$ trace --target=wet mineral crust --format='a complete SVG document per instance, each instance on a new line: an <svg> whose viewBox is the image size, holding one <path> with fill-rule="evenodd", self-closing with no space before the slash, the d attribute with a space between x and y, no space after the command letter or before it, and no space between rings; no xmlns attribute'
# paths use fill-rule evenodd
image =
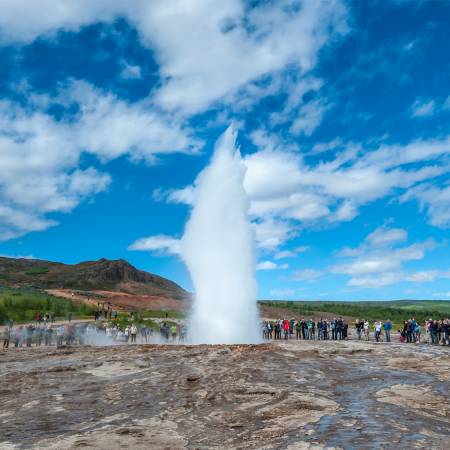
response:
<svg viewBox="0 0 450 450"><path fill-rule="evenodd" d="M84 448L107 449L225 449L240 448L245 449L418 448L447 449L450 436L449 384L450 358L448 349L439 347L369 343L353 341L343 342L290 341L256 345L177 346L173 345L138 345L132 346L11 349L0 353L0 449L61 449Z"/></svg>

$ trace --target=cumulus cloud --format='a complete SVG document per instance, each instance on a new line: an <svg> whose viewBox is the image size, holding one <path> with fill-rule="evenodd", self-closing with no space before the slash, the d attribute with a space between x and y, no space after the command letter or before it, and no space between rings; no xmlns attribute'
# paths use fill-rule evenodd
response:
<svg viewBox="0 0 450 450"><path fill-rule="evenodd" d="M352 144L346 146L340 141L336 144L343 148L325 161L313 164L307 164L298 151L284 147L278 140L262 132L252 135L255 144L260 150L244 158L248 169L245 180L245 186L251 201L250 211L253 216L287 221L293 229L312 225L350 221L359 214L360 207L376 200L409 192L405 199L418 198L434 219L434 224L445 224L447 207L446 190L435 190L428 195L421 188L413 189L418 183L436 178L450 171L450 165L447 158L450 147L450 138L423 140L417 140L404 145L382 144L377 148L363 151L363 147ZM432 204L433 193L438 200Z"/></svg>
<svg viewBox="0 0 450 450"><path fill-rule="evenodd" d="M181 126L169 118L147 109L144 103L129 104L82 82L74 82L62 89L54 99L48 97L36 104L23 106L7 101L0 101L0 206L2 210L0 217L0 240L7 240L32 231L41 231L58 223L45 215L49 213L70 212L84 199L106 190L112 181L110 175L92 167L81 167L81 154L88 153L97 156L103 163L123 155L135 161L140 160L151 162L159 155L174 152L195 152L198 145ZM78 105L78 111L74 116L64 120L56 120L47 110L55 104L63 108L73 105Z"/></svg>
<svg viewBox="0 0 450 450"><path fill-rule="evenodd" d="M282 70L286 65L295 66L300 73L305 73L313 68L319 51L331 37L345 33L347 29L347 13L342 1L324 2L290 1L288 6L270 2L247 8L242 0L219 0L212 2L205 0L174 0L169 3L165 0L124 2L117 0L101 0L94 2L86 0L60 0L56 9L52 0L7 0L2 3L2 14L0 18L0 39L4 41L29 42L39 36L53 37L58 30L75 31L88 24L99 22L111 22L122 16L137 29L143 44L153 49L159 66L162 82L155 99L159 106L167 110L181 110L188 114L201 111L265 75ZM52 14L41 14L52 9Z"/></svg>
<svg viewBox="0 0 450 450"><path fill-rule="evenodd" d="M422 242L404 246L407 239L406 230L381 226L368 235L359 247L353 248L345 248L338 254L345 260L332 266L328 269L333 273L347 275L349 279L347 285L364 288L377 288L403 282L412 282L417 283L434 281L437 277L447 277L447 272L432 269L416 271L405 269L405 263L422 260L427 252L433 250L437 244L431 239Z"/></svg>
<svg viewBox="0 0 450 450"><path fill-rule="evenodd" d="M297 256L297 254L295 252L287 250L283 250L285 251L280 251L275 254L274 257L274 258L278 260L281 259L292 258Z"/></svg>
<svg viewBox="0 0 450 450"><path fill-rule="evenodd" d="M450 227L450 186L434 186L429 183L424 183L410 189L401 197L400 201L403 202L411 200L415 200L419 203L421 210L426 211L429 223L440 228L446 229Z"/></svg>
<svg viewBox="0 0 450 450"><path fill-rule="evenodd" d="M278 264L272 261L268 260L261 262L257 264L257 270L263 271L270 270L288 269L288 264Z"/></svg>
<svg viewBox="0 0 450 450"><path fill-rule="evenodd" d="M141 68L139 65L131 65L125 62L123 65L123 68L120 75L122 79L128 80L132 80L139 79L142 77Z"/></svg>
<svg viewBox="0 0 450 450"><path fill-rule="evenodd" d="M340 148L331 159L313 164L307 164L298 149L284 146L278 139L260 130L250 136L259 150L243 158L247 168L244 185L250 200L250 214L253 220L259 247L266 249L277 249L286 241L298 235L302 228L327 225L352 220L359 214L361 207L379 199L393 196L403 201L417 199L428 214L433 225L447 227L449 223L449 189L434 187L428 181L450 172L450 166L447 156L450 150L450 138L423 140L416 140L404 145L384 144L364 152L362 146L351 143L346 145L340 140L335 143ZM397 229L381 229L368 239L381 243L384 239L389 244L407 239L406 231ZM180 190L166 191L163 197L170 202L190 204L192 200L193 191L191 185ZM426 180L427 184L420 184Z"/></svg>
<svg viewBox="0 0 450 450"><path fill-rule="evenodd" d="M298 270L293 272L291 276L292 279L298 281L302 281L313 282L324 275L324 272L319 270L313 269L304 269L302 270Z"/></svg>
<svg viewBox="0 0 450 450"><path fill-rule="evenodd" d="M181 247L180 240L166 235L157 235L153 236L141 238L132 243L128 248L130 250L148 251L157 253L158 254L162 254L181 255Z"/></svg>
<svg viewBox="0 0 450 450"><path fill-rule="evenodd" d="M30 108L4 103L0 108L0 120L3 124L0 139L2 163L17 165L17 161L29 158L28 179L39 177L37 192L46 192L49 198L48 211L70 211L82 199L107 188L109 176L89 168L84 177L85 188L76 195L70 191L70 177L79 177L79 162L82 151L94 154L103 162L125 155L134 160L153 162L158 155L174 152L195 153L199 146L182 124L192 115L221 103L232 107L237 104L250 103L276 90L290 92L285 111L296 112L298 120L292 127L298 133L310 134L320 121L324 103L318 97L304 105L303 94L320 90L323 82L310 76L319 52L330 40L348 32L346 8L343 1L319 2L291 0L286 4L266 2L249 7L242 0L219 0L212 3L207 0L175 0L169 3L163 0L126 2L115 0L60 0L56 9L52 0L4 0L0 17L0 42L26 45L37 38L57 39L60 31L78 32L82 27L97 23L112 23L120 17L136 28L142 44L151 49L158 66L160 80L151 97L131 105L110 93L102 92L85 83L73 83L56 98L40 97ZM328 213L326 204L319 205L314 192L302 193L268 207L285 211L286 218L302 220L311 216L319 218ZM28 195L11 181L0 176L3 206L14 209ZM68 107L76 105L78 111L76 117L57 121L46 112L47 107L58 102ZM283 232L280 220L264 220L265 224L278 223L274 237L267 238L268 227L259 226L260 234L265 234L263 246L273 246ZM46 212L37 207L29 213L38 220L29 230L42 229L56 223L42 215ZM133 79L142 77L140 67L122 60L122 78ZM167 192L167 201L188 203L192 200L190 190ZM26 228L9 233L4 222L2 237L28 232ZM267 76L274 80L267 89L258 83ZM297 74L294 79L282 75L286 68ZM50 9L53 14L41 14ZM11 178L20 174L12 172Z"/></svg>

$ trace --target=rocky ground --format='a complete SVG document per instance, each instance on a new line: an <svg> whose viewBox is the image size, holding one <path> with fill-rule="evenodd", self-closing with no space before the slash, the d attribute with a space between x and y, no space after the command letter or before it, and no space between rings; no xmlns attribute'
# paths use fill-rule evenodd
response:
<svg viewBox="0 0 450 450"><path fill-rule="evenodd" d="M71 448L124 449L220 449L243 448L284 449L361 448L365 449L448 448L450 437L450 405L449 401L450 367L449 349L422 345L377 344L354 341L344 342L303 342L290 341L252 346L174 346L138 345L134 346L12 349L0 353L0 449L67 449Z"/></svg>

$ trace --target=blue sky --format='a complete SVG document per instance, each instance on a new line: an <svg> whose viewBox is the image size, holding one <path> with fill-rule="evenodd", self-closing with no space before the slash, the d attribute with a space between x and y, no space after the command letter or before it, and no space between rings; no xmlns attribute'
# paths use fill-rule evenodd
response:
<svg viewBox="0 0 450 450"><path fill-rule="evenodd" d="M438 1L302 1L178 0L171 1L59 0L57 9L53 0L0 0L0 251L1 255L31 257L72 263L99 258L125 258L139 268L167 276L190 290L189 275L176 253L192 200L192 182L208 162L215 142L232 121L239 131L238 142L247 167L245 182L258 249L259 298L350 299L450 298L450 269L448 235L450 221L450 3Z"/></svg>

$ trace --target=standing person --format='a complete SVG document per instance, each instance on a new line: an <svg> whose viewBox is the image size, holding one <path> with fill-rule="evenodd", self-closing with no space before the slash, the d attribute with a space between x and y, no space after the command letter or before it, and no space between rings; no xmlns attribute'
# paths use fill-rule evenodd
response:
<svg viewBox="0 0 450 450"><path fill-rule="evenodd" d="M65 331L65 327L62 325L61 325L57 328L56 332L56 336L57 338L56 342L57 348L58 348L62 347L63 343L64 335Z"/></svg>
<svg viewBox="0 0 450 450"><path fill-rule="evenodd" d="M444 344L450 345L450 321L448 318L444 323Z"/></svg>
<svg viewBox="0 0 450 450"><path fill-rule="evenodd" d="M333 319L330 324L332 337L332 340L336 340L336 318L333 318Z"/></svg>
<svg viewBox="0 0 450 450"><path fill-rule="evenodd" d="M15 346L16 348L20 346L21 346L22 332L22 326L21 326L17 328L16 327L15 334Z"/></svg>
<svg viewBox="0 0 450 450"><path fill-rule="evenodd" d="M286 318L283 323L284 337L284 338L286 341L289 337L290 324L288 320Z"/></svg>
<svg viewBox="0 0 450 450"><path fill-rule="evenodd" d="M270 341L272 339L273 327L273 326L272 322L268 321L267 326L267 337ZM181 337L181 334L180 335Z"/></svg>
<svg viewBox="0 0 450 450"><path fill-rule="evenodd" d="M42 342L42 330L40 326L38 326L35 331L36 339L36 344L37 346L41 346Z"/></svg>
<svg viewBox="0 0 450 450"><path fill-rule="evenodd" d="M335 334L336 332L336 339L342 340L343 336L342 334L343 328L343 322L342 318L339 318L336 322L336 329Z"/></svg>
<svg viewBox="0 0 450 450"><path fill-rule="evenodd" d="M370 340L370 324L368 320L365 320L364 323L364 330L365 340L368 341Z"/></svg>
<svg viewBox="0 0 450 450"><path fill-rule="evenodd" d="M30 324L29 324L26 329L26 345L27 347L31 347L32 345L33 329L33 326Z"/></svg>
<svg viewBox="0 0 450 450"><path fill-rule="evenodd" d="M124 333L125 339L128 344L130 333L130 329L127 324L127 326L125 328Z"/></svg>
<svg viewBox="0 0 450 450"><path fill-rule="evenodd" d="M430 344L432 343L431 336L431 328L432 320L430 317L430 319L425 321L425 329L427 337L427 343Z"/></svg>
<svg viewBox="0 0 450 450"><path fill-rule="evenodd" d="M374 329L375 327L375 338L376 342L379 342L380 340L381 330L382 328L380 320L375 323Z"/></svg>
<svg viewBox="0 0 450 450"><path fill-rule="evenodd" d="M6 325L3 338L3 349L8 349L11 335L11 329L8 325L7 327Z"/></svg>
<svg viewBox="0 0 450 450"><path fill-rule="evenodd" d="M356 319L355 323L355 327L358 339L359 340L361 340L361 331L362 333L361 325L361 321L358 319Z"/></svg>
<svg viewBox="0 0 450 450"><path fill-rule="evenodd" d="M303 318L302 317L301 325L302 333L302 337L304 341L307 337L307 323L305 319Z"/></svg>
<svg viewBox="0 0 450 450"><path fill-rule="evenodd" d="M345 341L348 337L348 323L344 320L343 319L343 323L342 336Z"/></svg>
<svg viewBox="0 0 450 450"><path fill-rule="evenodd" d="M416 342L419 343L420 343L421 335L421 327L419 323L417 321L414 329L414 333L416 338Z"/></svg>
<svg viewBox="0 0 450 450"><path fill-rule="evenodd" d="M144 339L147 344L148 340L147 328L144 324L141 328L141 335Z"/></svg>
<svg viewBox="0 0 450 450"><path fill-rule="evenodd" d="M299 340L301 336L301 325L299 321L297 321L295 325L296 333L296 339Z"/></svg>
<svg viewBox="0 0 450 450"><path fill-rule="evenodd" d="M388 319L383 325L385 335L386 339L386 342L391 342L391 338L390 333L392 328L392 324L390 320Z"/></svg>
<svg viewBox="0 0 450 450"><path fill-rule="evenodd" d="M172 341L176 342L178 331L178 329L176 324L173 324L170 328L171 338L172 336Z"/></svg>
<svg viewBox="0 0 450 450"><path fill-rule="evenodd" d="M136 343L137 328L135 324L133 323L130 329L131 339L131 343Z"/></svg>
<svg viewBox="0 0 450 450"><path fill-rule="evenodd" d="M408 320L406 323L406 333L407 343L412 343L413 341L413 326L411 320Z"/></svg>

